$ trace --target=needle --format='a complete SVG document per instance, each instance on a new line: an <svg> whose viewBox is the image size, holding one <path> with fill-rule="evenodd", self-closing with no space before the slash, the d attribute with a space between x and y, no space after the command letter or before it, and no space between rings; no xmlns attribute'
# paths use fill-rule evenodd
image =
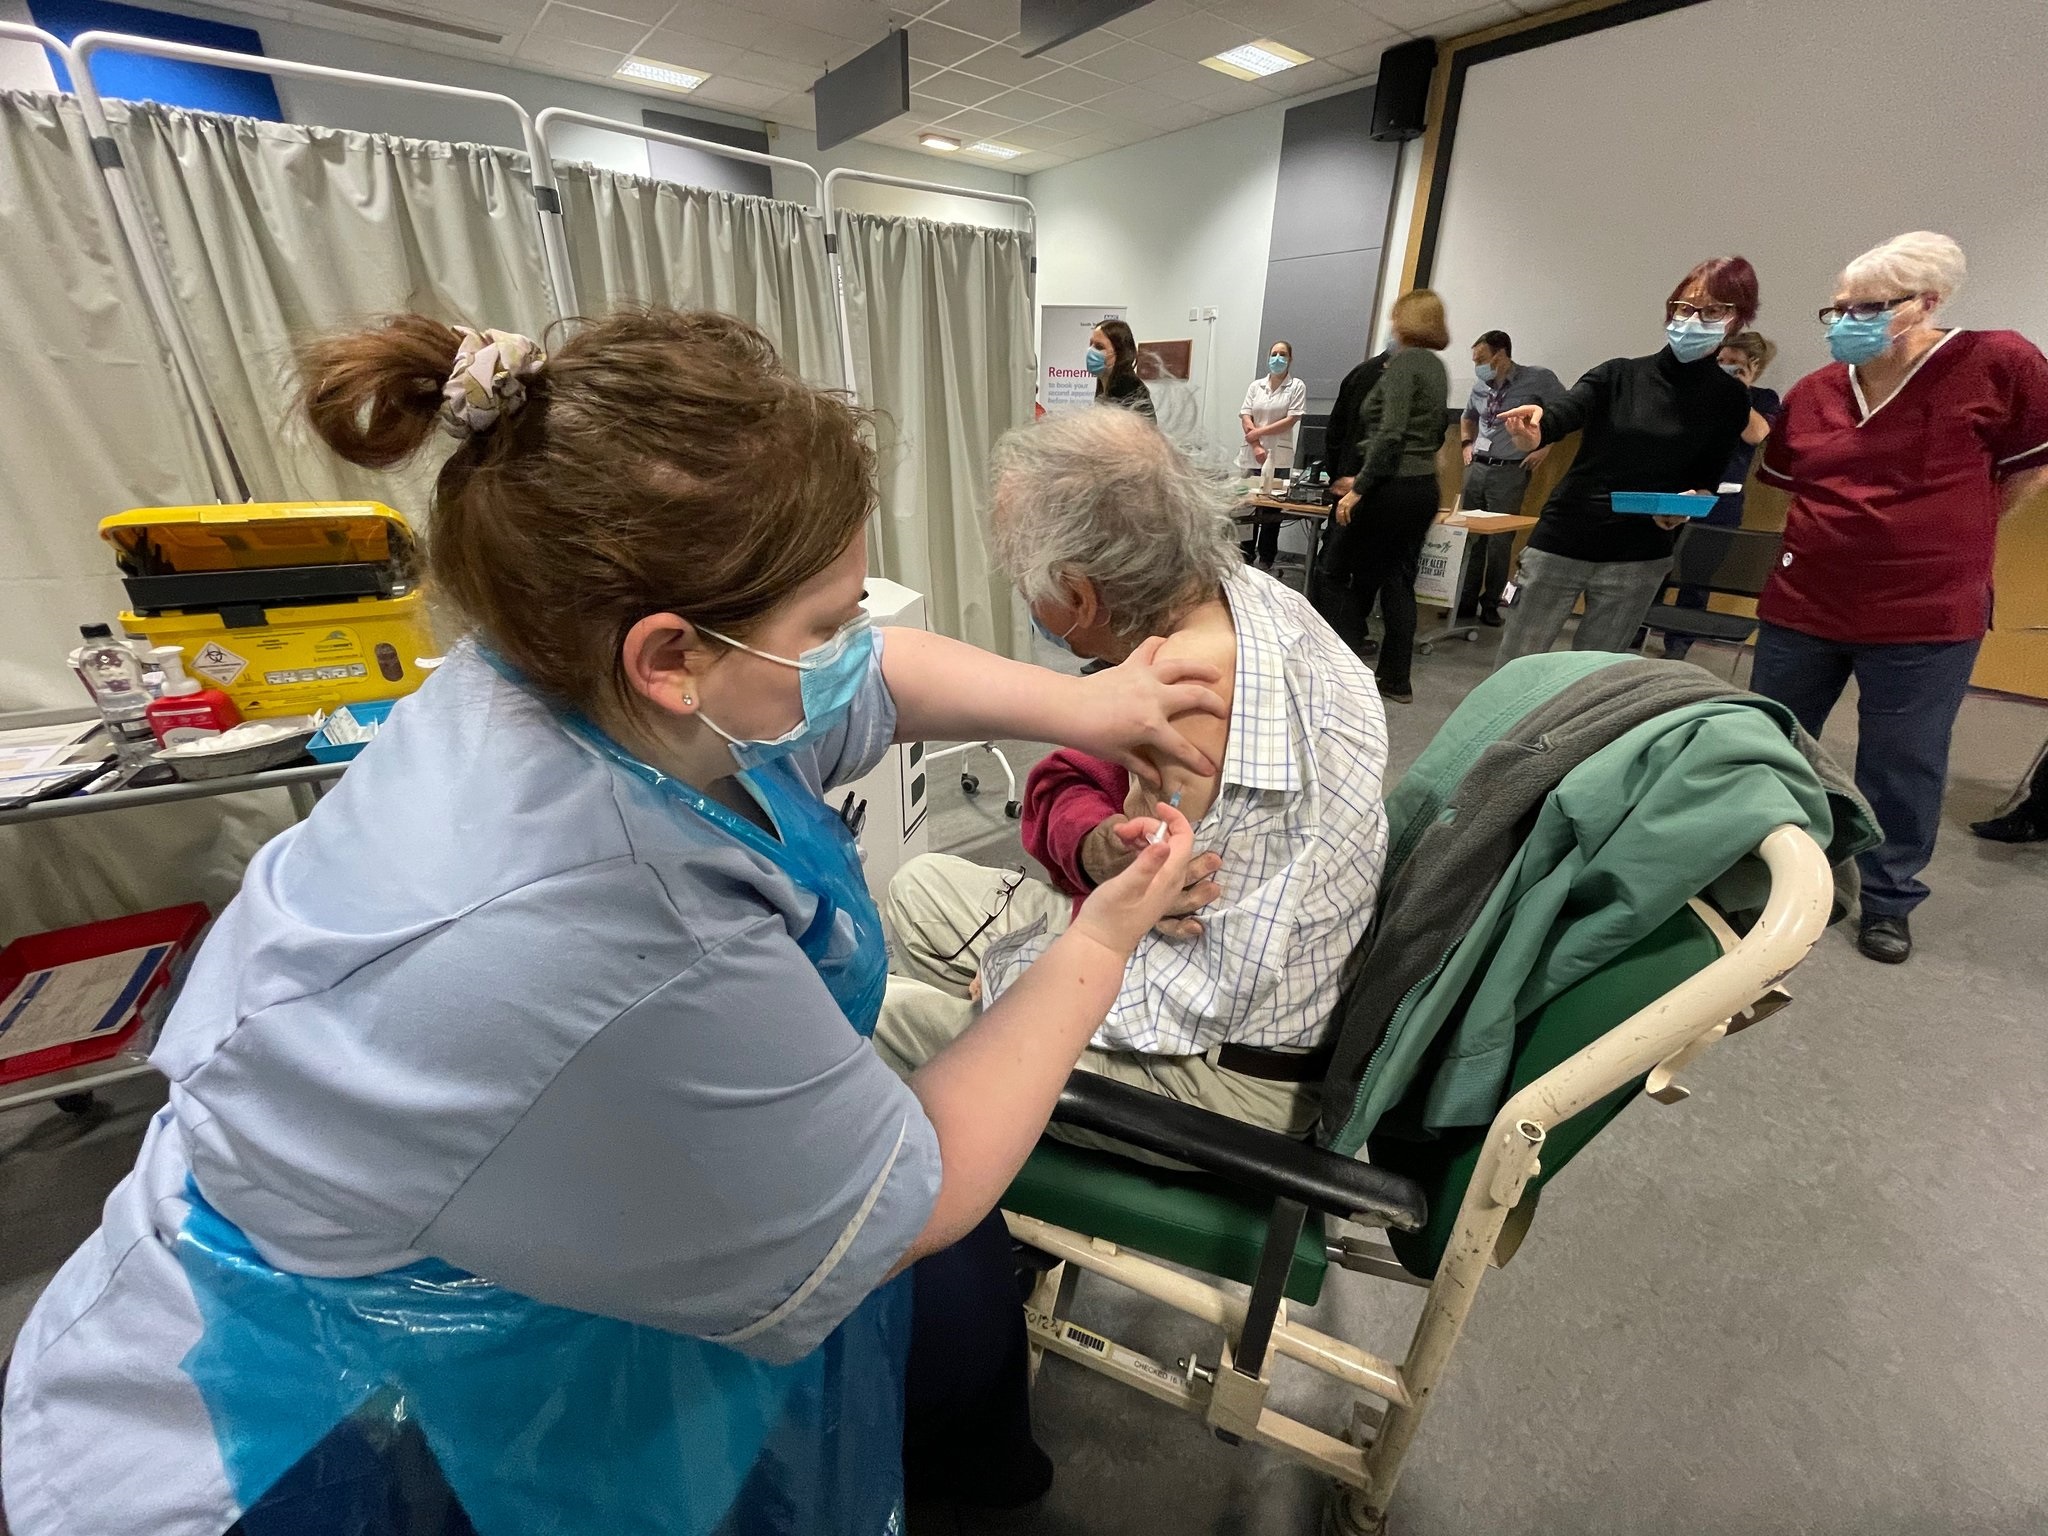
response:
<svg viewBox="0 0 2048 1536"><path fill-rule="evenodd" d="M1147 840L1148 845L1155 845L1165 840L1168 831L1166 823L1162 820ZM1175 809L1179 808L1182 796L1181 792L1177 791L1169 798L1168 805Z"/></svg>

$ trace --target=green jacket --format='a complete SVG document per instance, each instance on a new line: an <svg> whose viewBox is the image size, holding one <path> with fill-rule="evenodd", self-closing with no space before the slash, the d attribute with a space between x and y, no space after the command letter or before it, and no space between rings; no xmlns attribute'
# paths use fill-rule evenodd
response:
<svg viewBox="0 0 2048 1536"><path fill-rule="evenodd" d="M1370 391L1360 413L1360 482L1435 474L1436 455L1444 443L1449 384L1446 368L1435 352L1407 347L1394 354L1377 384Z"/></svg>
<svg viewBox="0 0 2048 1536"><path fill-rule="evenodd" d="M1352 1104L1324 1104L1326 1135L1335 1149L1353 1154L1396 1104L1421 1133L1488 1123L1505 1097L1519 1021L1626 950L1705 890L1730 911L1760 907L1766 878L1752 851L1770 829L1787 823L1808 829L1839 868L1880 837L1866 804L1782 706L1753 694L1735 693L1697 667L1594 653L1564 653L1513 662L1475 689L1389 798L1390 848L1379 931L1359 963L1386 985L1405 985L1383 1031L1355 1031L1344 1013L1344 1034L1365 1033L1370 1050ZM1507 861L1485 892L1448 889L1476 857ZM1538 797L1547 758L1567 758ZM1351 992L1370 991L1370 976L1352 978ZM1601 739L1603 720L1627 727Z"/></svg>

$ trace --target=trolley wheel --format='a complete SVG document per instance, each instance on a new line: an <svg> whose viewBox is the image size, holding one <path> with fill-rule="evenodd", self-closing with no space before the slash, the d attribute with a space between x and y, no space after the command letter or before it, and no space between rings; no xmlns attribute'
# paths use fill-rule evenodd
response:
<svg viewBox="0 0 2048 1536"><path fill-rule="evenodd" d="M1479 637L1477 630L1469 629L1462 632L1462 638L1469 644L1476 643Z"/></svg>
<svg viewBox="0 0 2048 1536"><path fill-rule="evenodd" d="M80 1116L92 1113L96 1103L94 1092L88 1091L57 1096L52 1101L57 1110L68 1115Z"/></svg>
<svg viewBox="0 0 2048 1536"><path fill-rule="evenodd" d="M960 777L960 785L963 793L972 796L978 793L980 786L979 778L971 772L963 772Z"/></svg>
<svg viewBox="0 0 2048 1536"><path fill-rule="evenodd" d="M1417 644L1416 647L1417 652L1422 655L1428 655L1433 654L1434 646L1433 642L1424 641Z"/></svg>
<svg viewBox="0 0 2048 1536"><path fill-rule="evenodd" d="M1014 820L1021 818L1021 803L1016 800L1009 800L1005 806L1005 813L1007 817Z"/></svg>

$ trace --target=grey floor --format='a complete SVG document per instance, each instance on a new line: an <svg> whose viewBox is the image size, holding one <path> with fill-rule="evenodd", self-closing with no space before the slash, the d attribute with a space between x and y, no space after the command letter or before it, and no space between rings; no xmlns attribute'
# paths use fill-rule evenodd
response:
<svg viewBox="0 0 2048 1536"><path fill-rule="evenodd" d="M1920 954L1902 969L1872 965L1837 930L1792 978L1797 1006L1713 1052L1687 1076L1695 1096L1682 1106L1635 1105L1550 1188L1533 1234L1512 1267L1490 1276L1395 1502L1400 1536L1513 1536L2038 1533L2048 1530L2048 1200L2048 1005L2048 849L1978 843L1964 828L2000 803L2048 731L2048 708L1980 696L1963 709L1932 899L1915 919ZM1324 1484L1267 1452L1222 1446L1192 1421L1055 1359L1039 1378L1039 1437L1061 1468L1054 1492L1037 1509L994 1518L941 1507L913 1511L915 1536L979 1533L1307 1533L1316 1531ZM0 1352L53 1269L95 1223L98 1203L127 1165L161 1090L129 1083L89 1122L35 1109L0 1115ZM1417 664L1415 704L1389 706L1396 774L1486 670L1491 633L1476 646L1454 641ZM1398 1353L1421 1293L1340 1273L1310 1318L1323 1329ZM950 776L934 788L934 845L1000 864L1022 857L995 794L968 801ZM1166 1360L1214 1344L1101 1286L1082 1285L1080 1319ZM1277 1404L1341 1427L1341 1400L1282 1362ZM1844 707L1829 745L1853 754L1853 712ZM1726 652L1694 655L1725 673Z"/></svg>

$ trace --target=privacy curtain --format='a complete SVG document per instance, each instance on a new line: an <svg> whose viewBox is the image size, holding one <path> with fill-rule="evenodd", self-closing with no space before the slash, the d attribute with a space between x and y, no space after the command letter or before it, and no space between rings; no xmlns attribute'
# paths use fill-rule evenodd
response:
<svg viewBox="0 0 2048 1536"><path fill-rule="evenodd" d="M800 376L823 387L840 388L842 367L831 300L831 282L822 217L803 205L664 182L580 164L556 165L578 312L590 318L631 303L718 310L758 325Z"/></svg>
<svg viewBox="0 0 2048 1536"><path fill-rule="evenodd" d="M990 563L983 527L991 447L1002 432L1031 420L1035 375L1025 238L1020 232L847 212L837 214L855 370L862 402L876 410L881 489L877 542L884 574L926 595L930 628L1009 655L1028 655L1021 604L1014 602L1010 584Z"/></svg>
<svg viewBox="0 0 2048 1536"><path fill-rule="evenodd" d="M6 256L0 263L0 710L82 704L85 696L64 660L82 622L111 621L124 603L111 555L95 531L100 518L137 506L188 503L211 498L203 457L121 253L100 215L98 178L75 100L43 94L0 91L0 230L5 230Z"/></svg>
<svg viewBox="0 0 2048 1536"><path fill-rule="evenodd" d="M190 112L153 103L108 103L111 127L154 224L178 310L251 495L260 501L376 497L424 525L437 455L400 475L371 474L340 463L294 417L293 345L306 337L407 308L458 324L543 335L553 314L526 160L512 151Z"/></svg>

